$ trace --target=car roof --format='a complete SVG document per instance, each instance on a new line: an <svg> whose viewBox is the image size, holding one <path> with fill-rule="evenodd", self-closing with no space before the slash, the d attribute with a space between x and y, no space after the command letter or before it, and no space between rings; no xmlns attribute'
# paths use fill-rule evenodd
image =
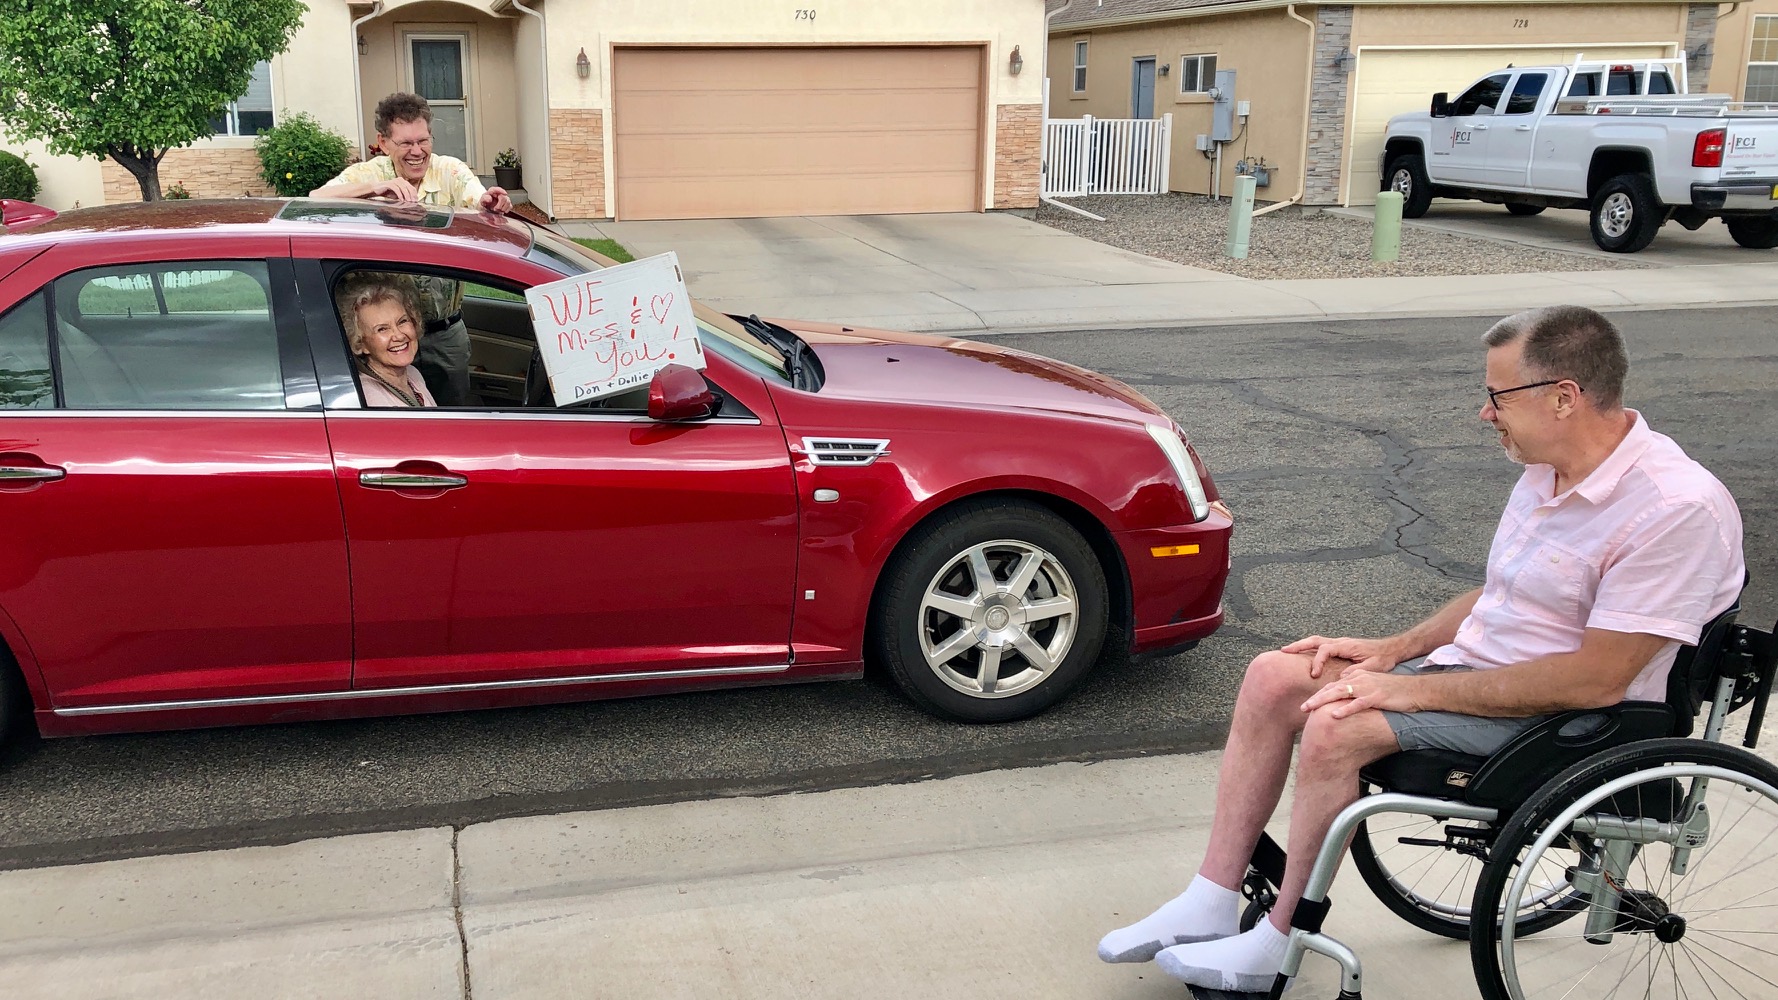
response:
<svg viewBox="0 0 1778 1000"><path fill-rule="evenodd" d="M360 200L241 198L212 200L166 200L150 203L125 203L70 211L10 234L0 231L0 250L22 249L35 244L59 244L75 241L103 241L161 235L188 237L195 235L237 236L252 235L302 236L358 231L366 235L452 243L471 241L514 255L523 255L534 241L529 225L521 220L487 213L419 205Z"/></svg>

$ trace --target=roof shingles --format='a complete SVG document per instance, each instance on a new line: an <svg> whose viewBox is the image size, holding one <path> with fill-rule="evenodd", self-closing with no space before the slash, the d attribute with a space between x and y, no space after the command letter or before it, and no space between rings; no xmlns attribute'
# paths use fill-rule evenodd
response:
<svg viewBox="0 0 1778 1000"><path fill-rule="evenodd" d="M1073 0L1072 5L1053 16L1052 26L1062 26L1146 15L1156 15L1199 8L1230 5L1242 0ZM1060 5L1060 0L1050 0L1049 6L1052 11Z"/></svg>

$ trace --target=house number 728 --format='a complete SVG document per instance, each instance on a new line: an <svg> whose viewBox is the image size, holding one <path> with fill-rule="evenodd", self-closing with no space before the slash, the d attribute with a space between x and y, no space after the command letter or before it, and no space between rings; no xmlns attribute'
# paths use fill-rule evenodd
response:
<svg viewBox="0 0 1778 1000"><path fill-rule="evenodd" d="M795 20L806 20L813 21L817 15L815 9L795 9Z"/></svg>

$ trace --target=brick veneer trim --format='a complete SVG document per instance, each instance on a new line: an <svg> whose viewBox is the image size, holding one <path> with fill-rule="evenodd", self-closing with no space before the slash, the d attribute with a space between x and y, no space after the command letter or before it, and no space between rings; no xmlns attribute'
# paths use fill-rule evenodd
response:
<svg viewBox="0 0 1778 1000"><path fill-rule="evenodd" d="M1334 60L1349 47L1354 9L1349 5L1324 5L1317 8L1314 47L1312 96L1308 122L1309 136L1308 161L1305 165L1305 204L1326 205L1339 203L1346 123L1349 67L1334 68Z"/></svg>
<svg viewBox="0 0 1778 1000"><path fill-rule="evenodd" d="M997 106L996 114L993 209L1035 208L1038 204L1041 180L1041 164L1042 106L1038 104Z"/></svg>
<svg viewBox="0 0 1778 1000"><path fill-rule="evenodd" d="M195 198L225 198L245 196L271 196L274 192L259 178L260 164L256 151L250 148L191 149L181 148L170 150L161 161L159 175L163 191L175 184L181 184ZM141 201L141 191L134 176L114 160L107 158L101 168L104 203L111 204Z"/></svg>
<svg viewBox="0 0 1778 1000"><path fill-rule="evenodd" d="M602 109L551 109L549 117L549 132L551 180L550 187L551 213L558 218L580 218L601 219L610 218L605 182L605 158Z"/></svg>

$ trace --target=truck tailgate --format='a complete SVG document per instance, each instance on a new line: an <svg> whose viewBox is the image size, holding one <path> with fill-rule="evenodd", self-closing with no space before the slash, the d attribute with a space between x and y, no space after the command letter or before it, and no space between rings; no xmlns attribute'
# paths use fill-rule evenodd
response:
<svg viewBox="0 0 1778 1000"><path fill-rule="evenodd" d="M1723 179L1754 177L1778 178L1778 117L1767 119L1733 118L1728 122L1721 174Z"/></svg>

